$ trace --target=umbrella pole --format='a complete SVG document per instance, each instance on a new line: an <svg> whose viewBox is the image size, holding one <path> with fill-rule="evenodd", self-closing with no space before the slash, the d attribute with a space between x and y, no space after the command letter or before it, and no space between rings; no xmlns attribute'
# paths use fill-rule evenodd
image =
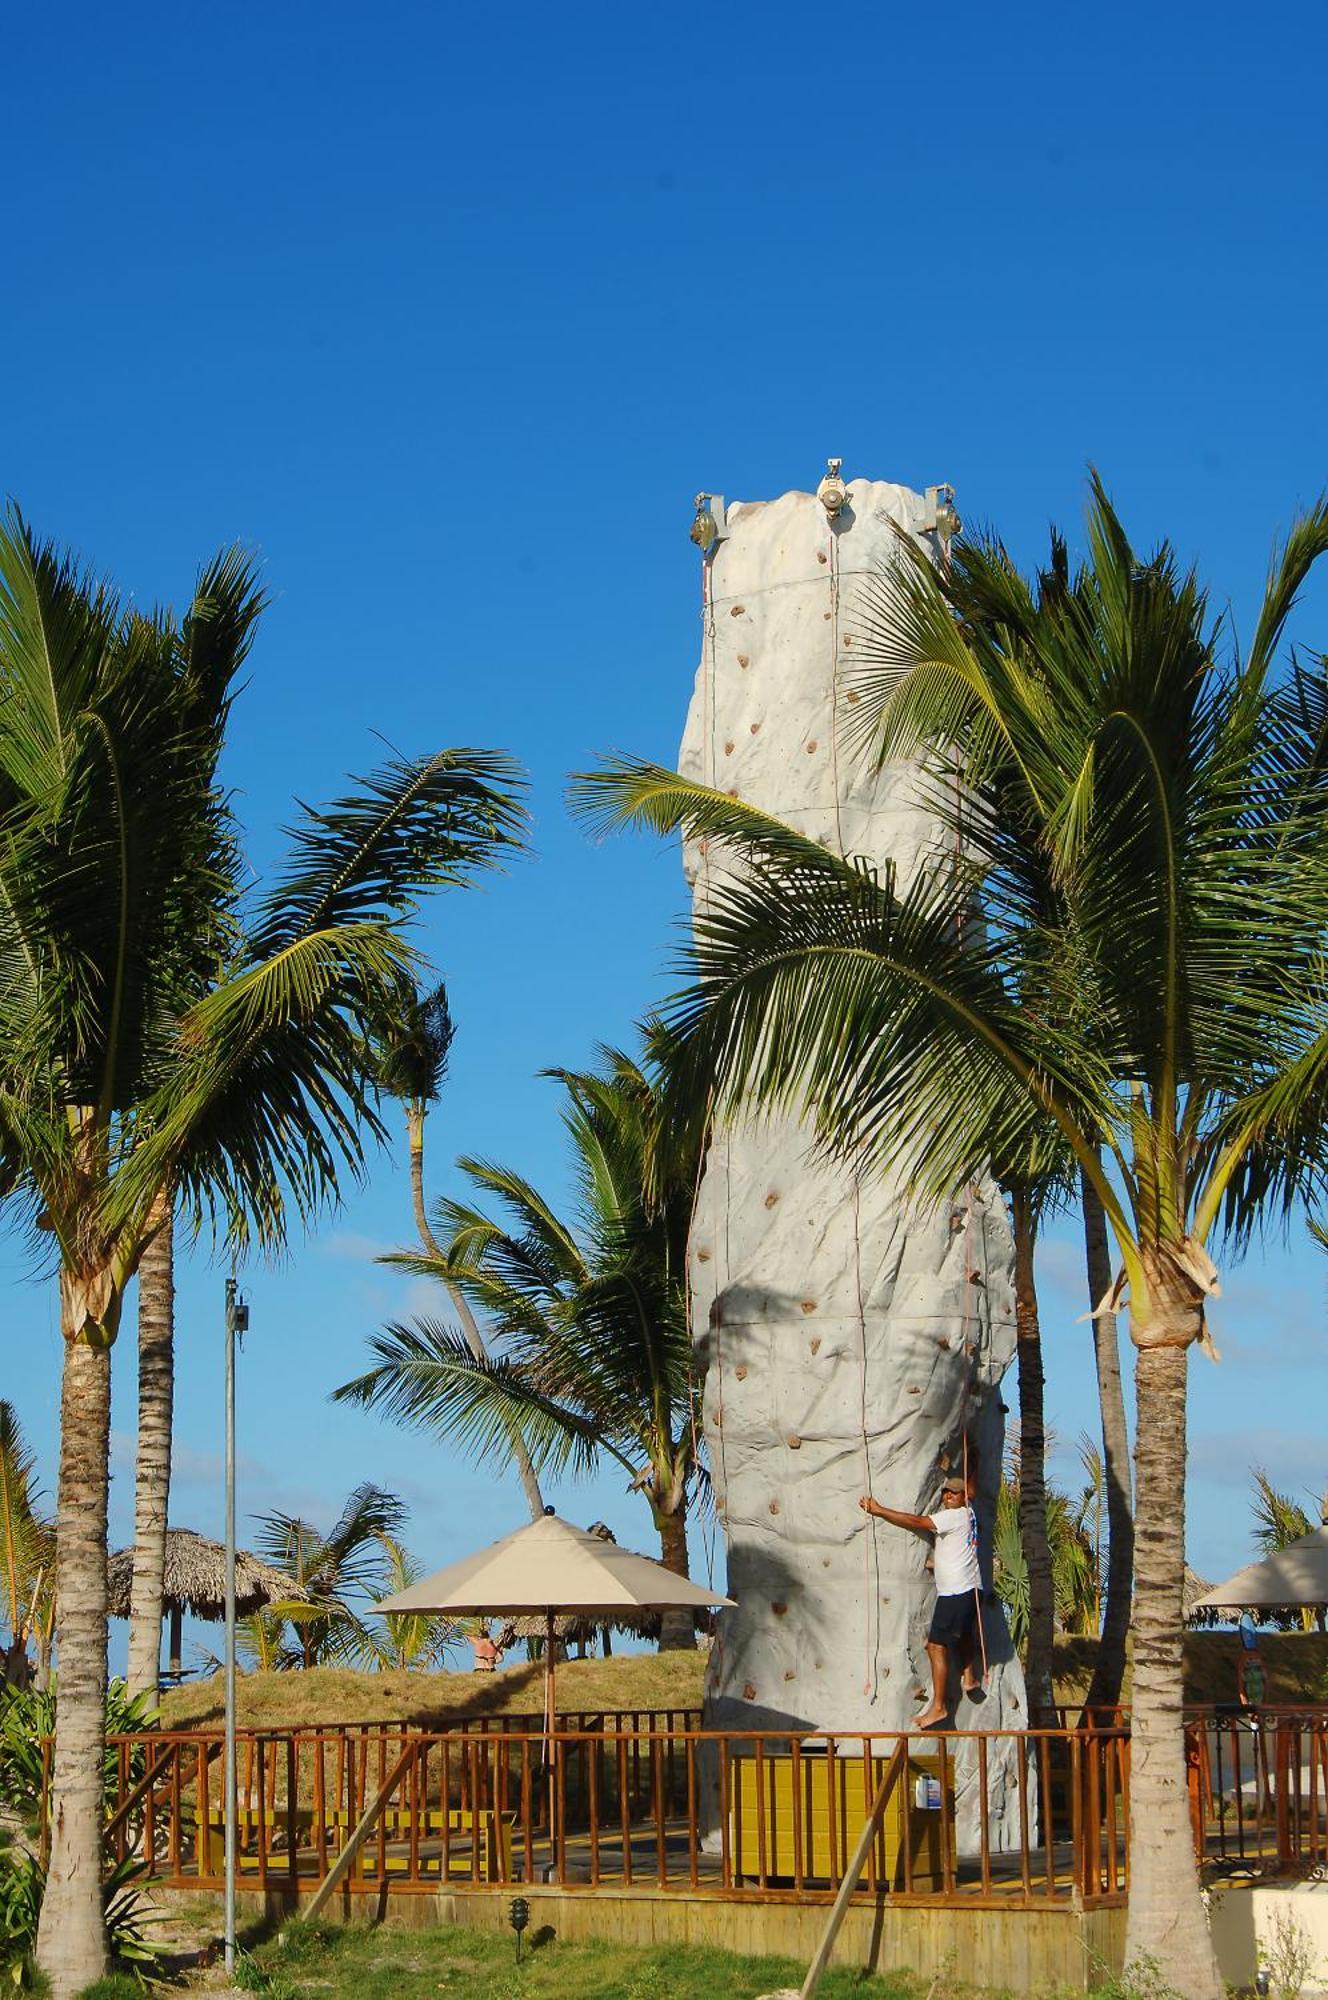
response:
<svg viewBox="0 0 1328 2000"><path fill-rule="evenodd" d="M557 1793L556 1694L556 1668L554 1614L550 1607L546 1615L545 1758L551 1846L554 1879L559 1881L561 1874L558 1835Z"/></svg>

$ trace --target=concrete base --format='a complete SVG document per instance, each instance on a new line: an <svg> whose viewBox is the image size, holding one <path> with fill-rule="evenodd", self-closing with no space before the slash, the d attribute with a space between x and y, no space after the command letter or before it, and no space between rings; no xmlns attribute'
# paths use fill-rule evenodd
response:
<svg viewBox="0 0 1328 2000"><path fill-rule="evenodd" d="M1305 2000L1328 1993L1328 1883L1299 1880L1225 1886L1214 1890L1210 1898L1211 1926L1222 1978L1237 1987L1252 1988L1262 1953L1273 1965L1272 1991L1281 1990L1276 1974L1279 1924L1284 1945L1305 1952L1304 1980L1299 1989Z"/></svg>
<svg viewBox="0 0 1328 2000"><path fill-rule="evenodd" d="M850 1908L837 1941L834 1965L884 1971L907 1969L925 1980L944 1975L962 1983L1030 1996L1086 1991L1122 1966L1125 1909L1079 1911L1067 1906L1010 1909L906 1906L887 1898ZM772 1903L634 1889L582 1891L522 1884L519 1891L530 1903L530 1935L546 1928L565 1940L605 1939L644 1947L687 1942L754 1956L779 1956L810 1963L829 1917L829 1904ZM325 1915L345 1921L386 1921L414 1928L460 1925L506 1929L509 1896L502 1891L453 1889L445 1892L337 1897ZM265 1895L241 1890L238 1901L242 1918L297 1914L297 1899L274 1890Z"/></svg>

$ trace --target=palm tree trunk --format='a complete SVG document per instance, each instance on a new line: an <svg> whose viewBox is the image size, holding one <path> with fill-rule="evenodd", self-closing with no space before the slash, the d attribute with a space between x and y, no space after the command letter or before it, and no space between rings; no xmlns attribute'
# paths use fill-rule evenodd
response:
<svg viewBox="0 0 1328 2000"><path fill-rule="evenodd" d="M1014 1241L1014 1274L1020 1422L1019 1465L1019 1508L1020 1534L1029 1587L1029 1625L1025 1666L1030 1720L1035 1726L1054 1720L1053 1661L1055 1607L1053 1573L1046 1517L1044 1375L1034 1263L1036 1232L1032 1204L1026 1189L1012 1188L1010 1202Z"/></svg>
<svg viewBox="0 0 1328 2000"><path fill-rule="evenodd" d="M413 1104L407 1107L407 1121L412 1199L417 1230L427 1254L442 1261L443 1254L428 1222L424 1191L423 1144L424 1113L421 1106ZM536 1520L544 1516L545 1506L537 1475L521 1434L514 1430L511 1439L512 1457L519 1474L531 1519ZM460 1288L445 1280L445 1287L460 1319L465 1339L475 1360L484 1361L488 1358L486 1345L468 1300Z"/></svg>
<svg viewBox="0 0 1328 2000"><path fill-rule="evenodd" d="M1129 1444L1115 1313L1104 1313L1092 1320L1101 1421L1108 1524L1108 1551L1105 1602L1097 1660L1084 1705L1085 1718L1102 1709L1114 1709L1120 1704L1132 1610L1134 1575L1134 1518L1129 1459ZM1112 1266L1106 1217L1099 1195L1086 1177L1081 1177L1086 1259L1091 1309L1095 1310L1111 1288Z"/></svg>
<svg viewBox="0 0 1328 2000"><path fill-rule="evenodd" d="M172 1449L174 1292L173 1277L173 1216L170 1196L164 1192L155 1203L149 1222L156 1230L143 1252L138 1273L139 1370L138 1425L135 1495L135 1534L127 1676L129 1694L145 1693L154 1703L158 1700L165 1560Z"/></svg>
<svg viewBox="0 0 1328 2000"><path fill-rule="evenodd" d="M684 1494L672 1510L656 1509L655 1517L661 1543L661 1559L663 1566L684 1579L690 1575L686 1530L686 1499ZM690 1609L676 1608L662 1612L659 1650L696 1650L694 1615Z"/></svg>
<svg viewBox="0 0 1328 2000"><path fill-rule="evenodd" d="M54 2000L69 2000L107 1972L108 1958L102 1901L103 1800L107 1661L107 1510L109 1481L110 1349L78 1336L65 1325L57 1515L58 1678L52 1782L51 1852L38 1929L37 1960Z"/></svg>
<svg viewBox="0 0 1328 2000"><path fill-rule="evenodd" d="M1126 1964L1155 1961L1158 1981L1184 2000L1220 2000L1223 1992L1200 1889L1189 1808L1182 1721L1187 1348L1147 1345L1147 1326L1137 1326L1136 1541L1130 1804L1130 1886L1126 1938Z"/></svg>

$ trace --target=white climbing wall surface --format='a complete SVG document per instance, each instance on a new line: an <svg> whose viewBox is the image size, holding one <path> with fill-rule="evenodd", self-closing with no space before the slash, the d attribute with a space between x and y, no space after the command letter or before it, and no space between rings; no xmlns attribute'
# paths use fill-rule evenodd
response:
<svg viewBox="0 0 1328 2000"><path fill-rule="evenodd" d="M933 1601L928 1544L859 1511L862 1492L900 1509L929 1511L946 1465L958 1467L964 1430L979 1445L979 1523L986 1578L1003 1437L1000 1383L1014 1355L1011 1242L1002 1202L990 1182L931 1215L912 1212L889 1175L862 1178L810 1159L806 1130L789 1120L738 1125L716 1136L699 1190L689 1250L693 1326L705 1373L704 1421L736 1610L723 1614L707 1682L707 1727L854 1731L907 1727L929 1682L923 1643ZM729 507L726 536L703 563L702 654L679 763L682 772L755 803L842 853L895 862L904 878L947 837L924 805L912 766L872 773L846 739L851 711L843 679L854 641L856 579L898 558L901 529L940 557L922 496L890 483L855 480L835 522L811 492ZM958 1729L1023 1728L1025 1690L997 1602L983 1604L990 1673L985 1703L960 1702ZM1018 1833L1013 1753L992 1749L988 1791L992 1845L1012 1844ZM955 1743L961 1838L977 1837L976 1754ZM698 914L725 863L721 849L691 845L685 858Z"/></svg>

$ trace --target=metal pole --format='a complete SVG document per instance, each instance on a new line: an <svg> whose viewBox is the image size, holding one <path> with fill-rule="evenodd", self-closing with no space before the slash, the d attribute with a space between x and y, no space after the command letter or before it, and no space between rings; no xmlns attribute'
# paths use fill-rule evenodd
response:
<svg viewBox="0 0 1328 2000"><path fill-rule="evenodd" d="M236 1576L235 1479L235 1344L243 1310L239 1305L235 1275L226 1280L225 1345L225 1561L224 1746L224 1953L227 1978L233 1983L236 1952L236 1838L238 1817L236 1739L236 1628L235 1591Z"/></svg>

